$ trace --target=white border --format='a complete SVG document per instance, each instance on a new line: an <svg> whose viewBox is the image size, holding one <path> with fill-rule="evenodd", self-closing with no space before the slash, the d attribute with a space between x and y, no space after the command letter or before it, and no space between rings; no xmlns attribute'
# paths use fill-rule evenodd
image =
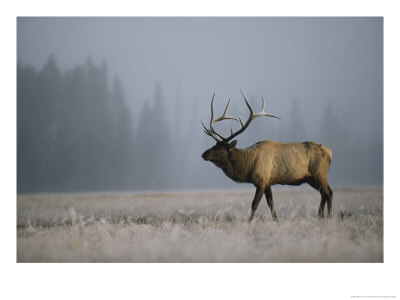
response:
<svg viewBox="0 0 400 300"><path fill-rule="evenodd" d="M1 251L1 272L2 294L12 298L47 299L95 299L128 297L133 298L144 297L148 298L203 299L217 298L222 299L240 298L285 299L350 299L350 296L393 295L400 296L397 280L399 250L396 231L399 227L397 214L399 198L396 194L398 159L397 115L399 110L395 103L400 101L398 84L399 60L398 30L399 24L395 2L381 1L278 1L260 6L259 1L149 1L142 3L132 2L126 7L126 1L15 1L1 11L1 76L2 88L7 90L1 97L3 107L1 122L2 152L2 188L6 191L1 198L3 205L1 223L2 242ZM16 238L15 234L16 214L15 194L16 130L15 75L16 65L16 16L88 16L92 15L139 16L229 16L384 16L385 40L385 99L384 103L385 153L385 209L384 214L385 255L383 264L16 264Z"/></svg>

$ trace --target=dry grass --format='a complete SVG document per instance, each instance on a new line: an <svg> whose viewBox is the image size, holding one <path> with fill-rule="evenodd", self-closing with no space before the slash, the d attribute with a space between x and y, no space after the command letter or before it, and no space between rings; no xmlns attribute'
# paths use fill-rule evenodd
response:
<svg viewBox="0 0 400 300"><path fill-rule="evenodd" d="M17 262L24 262L383 262L383 188L334 189L334 215L332 219L318 219L316 215L320 199L318 193L310 189L295 189L274 189L273 193L279 223L273 222L265 198L260 204L254 221L249 225L248 220L253 191L187 192L149 193L19 195L17 201Z"/></svg>

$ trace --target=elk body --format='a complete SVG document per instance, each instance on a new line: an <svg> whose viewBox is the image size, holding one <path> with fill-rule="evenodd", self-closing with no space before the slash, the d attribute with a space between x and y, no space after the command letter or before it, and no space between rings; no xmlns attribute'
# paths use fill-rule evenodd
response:
<svg viewBox="0 0 400 300"><path fill-rule="evenodd" d="M286 143L269 140L259 142L247 148L242 149L236 148L236 141L228 142L246 129L254 118L261 116L278 117L264 112L264 97L262 111L255 114L252 109L244 93L241 91L251 115L245 124L238 118L227 116L228 103L222 116L215 119L213 109L214 94L211 103L211 115L210 128L203 126L206 133L216 140L216 145L204 152L202 158L213 163L222 170L228 177L237 182L245 182L254 184L256 191L251 208L250 221L254 218L254 214L263 195L265 195L267 203L270 208L273 219L277 221L272 195L271 186L276 184L287 185L299 185L306 182L312 187L320 192L321 198L318 215L323 218L325 204L328 203L328 216L332 217L332 199L333 193L327 181L327 177L332 155L331 150L327 147L314 142ZM232 119L241 123L241 129L234 133L231 128L231 134L227 139L214 130L214 123L226 119Z"/></svg>

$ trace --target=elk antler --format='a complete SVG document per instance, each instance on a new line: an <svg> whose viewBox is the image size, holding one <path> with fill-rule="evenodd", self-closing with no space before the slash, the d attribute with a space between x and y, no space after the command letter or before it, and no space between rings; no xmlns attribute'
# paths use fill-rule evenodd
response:
<svg viewBox="0 0 400 300"><path fill-rule="evenodd" d="M220 134L215 131L214 127L214 123L227 119L230 119L235 120L239 122L240 121L236 118L231 116L226 116L227 111L230 103L230 99L229 99L226 107L222 116L218 118L214 119L214 110L213 105L215 96L214 92L211 102L211 112L210 129L206 128L203 122L204 121L201 121L204 128L205 133L209 135L215 139L217 141L222 141L226 139Z"/></svg>
<svg viewBox="0 0 400 300"><path fill-rule="evenodd" d="M280 117L270 114L269 114L264 111L265 105L265 100L263 96L262 98L263 102L261 111L257 113L254 112L250 104L242 90L240 90L243 96L247 106L250 111L250 115L248 119L244 125L240 116L239 119L231 116L225 116L230 103L230 98L224 112L222 116L214 120L213 101L214 103L215 92L212 98L211 105L211 114L210 129L206 128L203 122L202 123L205 133L214 138L217 142L222 141L227 142L229 141L244 131L256 117L265 116L272 117L280 119ZM242 127L241 129L234 133L231 127L231 134L229 137L225 138L221 135L216 132L213 126L215 122L221 121L225 119L232 119L240 122Z"/></svg>
<svg viewBox="0 0 400 300"><path fill-rule="evenodd" d="M239 120L242 126L242 128L236 132L231 134L232 135L224 140L228 141L232 139L244 131L256 117L265 116L281 119L280 117L270 114L269 114L264 111L265 105L265 100L263 96L262 98L263 102L261 111L255 114L250 104L242 90L240 90L243 96L247 106L248 107L250 111L250 115L248 119L244 125L240 117L239 116Z"/></svg>

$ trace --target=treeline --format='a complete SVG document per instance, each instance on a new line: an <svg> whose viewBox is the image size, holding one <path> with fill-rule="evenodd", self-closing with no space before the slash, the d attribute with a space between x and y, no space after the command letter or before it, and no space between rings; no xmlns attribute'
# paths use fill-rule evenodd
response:
<svg viewBox="0 0 400 300"><path fill-rule="evenodd" d="M323 118L320 130L320 142L330 147L333 153L333 155L329 177L335 183L343 185L383 185L383 131L381 136L375 136L371 133L367 138L347 127L345 123L338 118L332 106L328 105L324 111Z"/></svg>
<svg viewBox="0 0 400 300"><path fill-rule="evenodd" d="M139 135L140 143L135 143L130 109L127 104L119 79L115 78L110 86L105 63L97 66L89 58L86 63L64 72L60 71L52 55L40 72L30 66L17 64L17 180L18 192L127 189L140 187L145 189L151 187L146 185L146 179L156 173L154 165L160 163L156 160L164 160L159 148L149 146L150 140L159 138L157 134L162 135L168 128L163 119L154 119L153 114L154 107L145 106L139 126L146 128L150 120L160 128L158 132L144 131L144 136ZM139 170L143 177L136 176L135 170L140 167L138 163L148 163L148 168ZM156 157L154 162L146 157ZM142 178L135 182L132 178Z"/></svg>
<svg viewBox="0 0 400 300"><path fill-rule="evenodd" d="M51 191L86 191L200 188L219 188L235 186L221 171L201 159L201 153L214 143L203 133L200 118L207 120L208 115L203 116L198 101L192 105L192 112L181 113L178 99L164 99L160 85L156 85L154 93L150 99L146 99L134 123L131 108L127 103L121 83L118 78L110 80L105 63L96 66L90 59L70 70L60 71L54 57L50 56L43 68L38 70L28 65L17 64L17 188L19 193ZM383 138L370 136L366 138L351 130L330 105L325 108L321 123L315 124L314 133L309 133L297 102L293 101L290 112L281 120L265 118L256 121L258 126L251 126L238 138L240 147L246 147L260 140L273 139L280 141L297 141L314 140L330 147L333 153L333 159L329 176L331 184L383 184ZM166 110L166 101L176 107L175 116L170 119L171 111ZM209 98L205 105L209 114ZM228 124L218 124L225 127L229 130Z"/></svg>

